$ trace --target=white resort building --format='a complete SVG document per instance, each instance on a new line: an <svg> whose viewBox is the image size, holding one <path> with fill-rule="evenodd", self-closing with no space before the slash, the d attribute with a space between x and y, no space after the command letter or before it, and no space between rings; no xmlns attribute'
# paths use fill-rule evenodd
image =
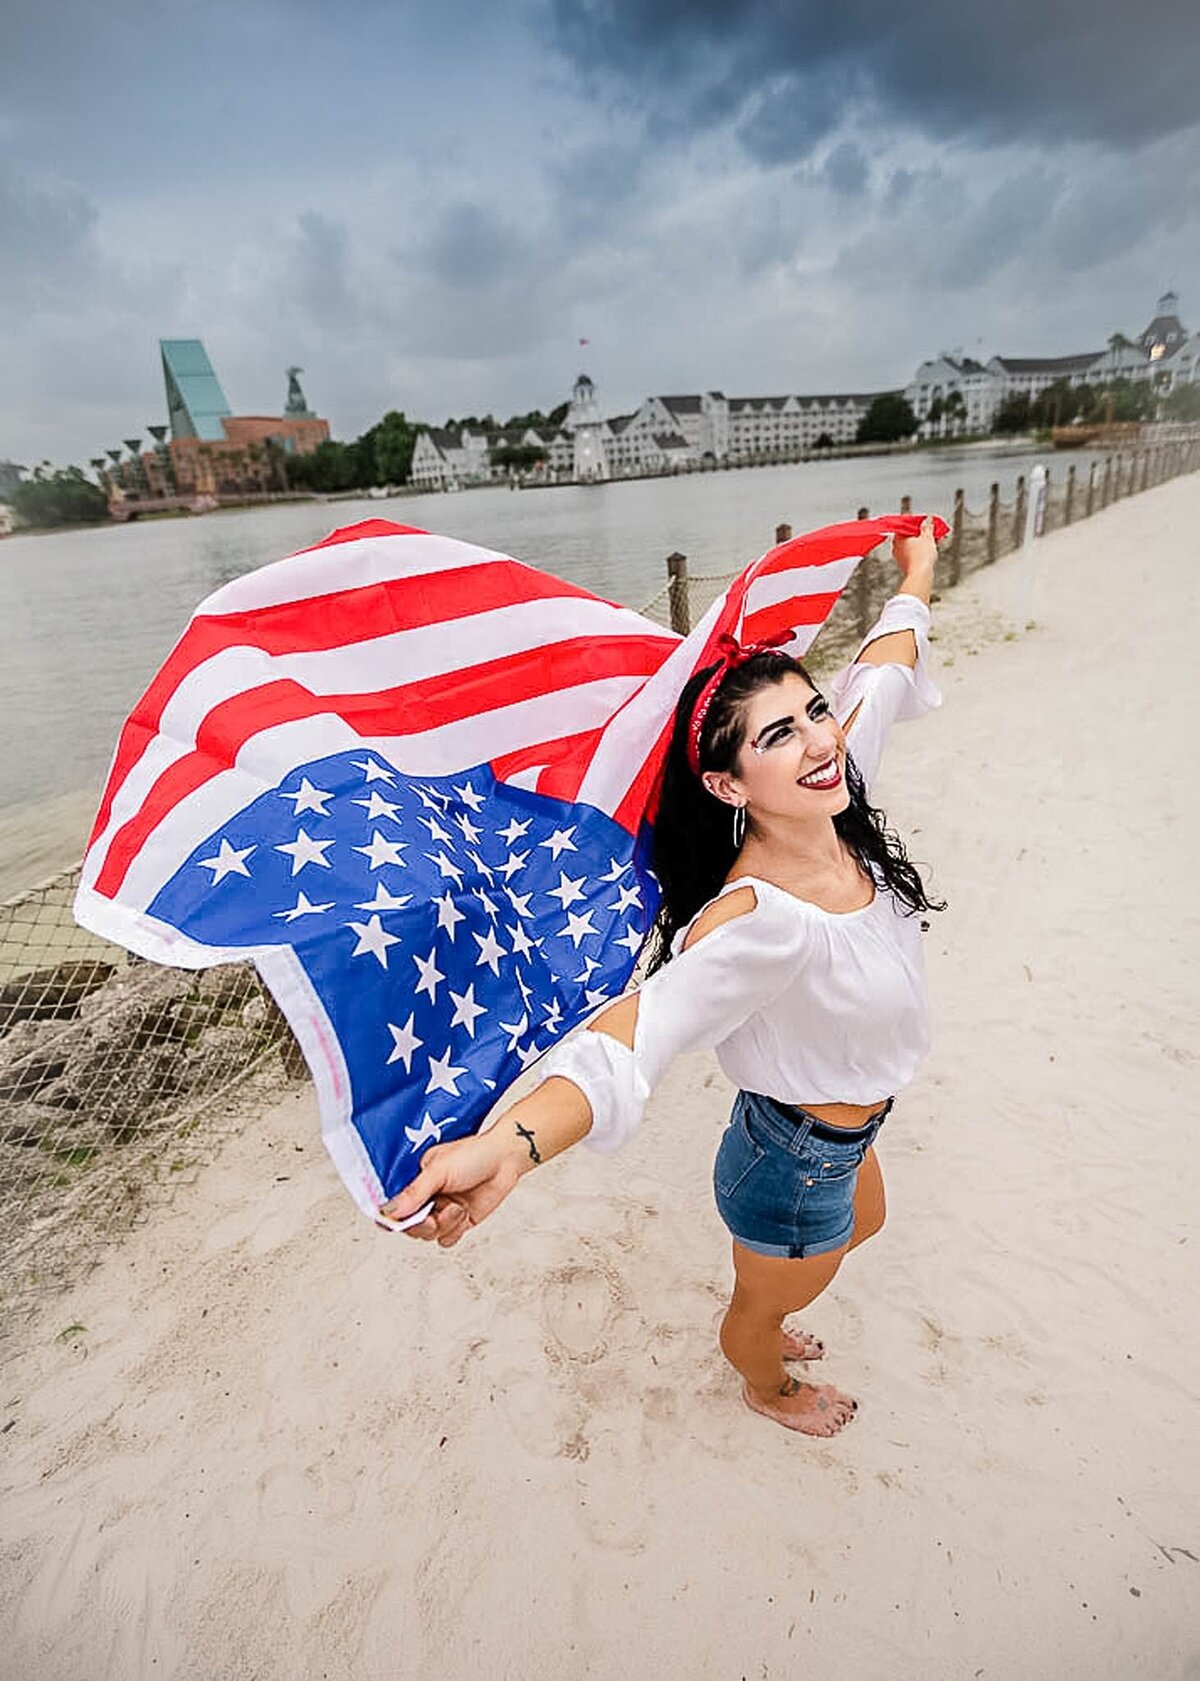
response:
<svg viewBox="0 0 1200 1681"><path fill-rule="evenodd" d="M1177 384L1191 382L1200 377L1200 334L1189 335L1179 319L1179 297L1170 291L1158 300L1154 317L1135 342L1114 333L1106 349L1058 357L1017 357L994 355L985 365L959 352L943 353L921 364L904 393L921 423L920 436L933 437L986 432L1002 402L1019 395L1034 399L1059 380L1074 384L1106 385L1118 380L1153 381L1164 394Z"/></svg>
<svg viewBox="0 0 1200 1681"><path fill-rule="evenodd" d="M450 489L492 482L591 482L805 458L812 453L855 443L859 426L877 393L727 397L722 391L648 396L635 411L603 418L591 377L580 374L560 427L484 432L463 428L422 430L412 462L411 483L424 489ZM1153 319L1135 342L1114 333L1106 349L1059 357L992 356L986 363L958 351L941 353L922 363L904 393L918 419L921 438L987 433L1001 403L1014 396L1036 397L1056 382L1107 384L1115 380L1152 381L1163 394L1180 383L1200 382L1200 334L1189 334L1180 321L1178 295L1169 292L1159 299Z"/></svg>
<svg viewBox="0 0 1200 1681"><path fill-rule="evenodd" d="M648 396L636 411L602 418L591 378L582 373L575 384L569 409L557 431L472 433L465 430L429 429L420 433L412 461L412 483L426 489L447 488L505 480L513 475L514 450L542 451L541 465L521 474L548 481L599 482L612 477L634 477L799 458L814 451L851 444L875 394L797 395L728 398L721 392Z"/></svg>

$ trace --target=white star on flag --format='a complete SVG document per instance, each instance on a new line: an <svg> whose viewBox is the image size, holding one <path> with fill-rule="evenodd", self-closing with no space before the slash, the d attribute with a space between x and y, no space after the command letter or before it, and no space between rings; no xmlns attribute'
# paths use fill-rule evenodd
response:
<svg viewBox="0 0 1200 1681"><path fill-rule="evenodd" d="M459 994L450 989L449 994L456 1007L450 1023L451 1027L465 1026L471 1039L475 1038L475 1020L488 1011L474 1000L474 983L470 983L464 994Z"/></svg>
<svg viewBox="0 0 1200 1681"><path fill-rule="evenodd" d="M510 852L503 864L497 866L498 871L505 876L506 881L511 879L512 875L525 868L529 855L529 851L521 853Z"/></svg>
<svg viewBox="0 0 1200 1681"><path fill-rule="evenodd" d="M508 846L512 847L518 839L522 838L531 827L532 819L519 822L514 817L506 827L498 831L499 837L505 841Z"/></svg>
<svg viewBox="0 0 1200 1681"><path fill-rule="evenodd" d="M527 1033L529 1024L527 1013L522 1015L518 1023L514 1024L502 1022L499 1024L502 1031L509 1035L508 1052L515 1052L518 1048L518 1040Z"/></svg>
<svg viewBox="0 0 1200 1681"><path fill-rule="evenodd" d="M602 989L585 989L585 1002L589 1008L593 1008L609 1001L609 995Z"/></svg>
<svg viewBox="0 0 1200 1681"><path fill-rule="evenodd" d="M455 841L453 836L440 822L437 817L431 818L420 818L417 820L429 829L431 841L439 842L445 845L454 845Z"/></svg>
<svg viewBox="0 0 1200 1681"><path fill-rule="evenodd" d="M236 851L224 837L220 844L219 853L214 857L198 861L201 866L209 868L214 872L212 885L216 885L227 875L231 873L249 877L251 873L246 866L245 861L256 849L255 844Z"/></svg>
<svg viewBox="0 0 1200 1681"><path fill-rule="evenodd" d="M405 1127L405 1134L410 1143L417 1147L431 1141L435 1143L440 1142L442 1127L433 1121L431 1115L426 1111L418 1128ZM454 1119L450 1117L444 1124L448 1124Z"/></svg>
<svg viewBox="0 0 1200 1681"><path fill-rule="evenodd" d="M575 948L578 949L581 940L588 935L596 936L598 932L592 924L591 920L593 912L589 910L581 915L568 912L566 926L558 932L561 937L571 939Z"/></svg>
<svg viewBox="0 0 1200 1681"><path fill-rule="evenodd" d="M500 913L498 907L483 889L478 889L471 895L476 898L484 910L493 920L497 919Z"/></svg>
<svg viewBox="0 0 1200 1681"><path fill-rule="evenodd" d="M519 922L506 930L512 943L513 952L524 958L528 957L536 948L534 943L529 938L523 926Z"/></svg>
<svg viewBox="0 0 1200 1681"><path fill-rule="evenodd" d="M597 960L589 956L584 958L584 968L582 973L575 977L576 983L586 983L594 972L600 965Z"/></svg>
<svg viewBox="0 0 1200 1681"><path fill-rule="evenodd" d="M388 1065L403 1059L406 1074L411 1074L411 1063L413 1052L425 1044L415 1033L413 1028L415 1013L410 1013L407 1023L402 1028L388 1022L388 1027L393 1039L393 1049L387 1060Z"/></svg>
<svg viewBox="0 0 1200 1681"><path fill-rule="evenodd" d="M556 999L547 1004L543 1004L543 1008L546 1012L547 1020L543 1025L549 1032L556 1033L561 1022L562 1012L560 1002Z"/></svg>
<svg viewBox="0 0 1200 1681"><path fill-rule="evenodd" d="M606 908L618 914L632 907L640 908L641 904L640 896L636 886L619 887L619 896L617 901Z"/></svg>
<svg viewBox="0 0 1200 1681"><path fill-rule="evenodd" d="M466 1072L465 1067L452 1067L451 1062L451 1050L449 1047L441 1059L429 1057L430 1071L429 1079L426 1089L426 1095L436 1090L442 1090L454 1096L459 1096L457 1082Z"/></svg>
<svg viewBox="0 0 1200 1681"><path fill-rule="evenodd" d="M630 866L628 862L620 863L614 858L610 858L610 869L600 879L606 882L616 882L619 878Z"/></svg>
<svg viewBox="0 0 1200 1681"><path fill-rule="evenodd" d="M480 954L477 960L476 967L487 965L495 976L499 977L499 958L509 953L496 941L494 929L489 929L486 938L474 932L472 936L480 947Z"/></svg>
<svg viewBox="0 0 1200 1681"><path fill-rule="evenodd" d="M481 840L482 832L464 813L455 815L454 821L461 831L465 840L473 844L477 844Z"/></svg>
<svg viewBox="0 0 1200 1681"><path fill-rule="evenodd" d="M515 1049L522 1068L525 1069L538 1059L540 1053L538 1047L534 1045L525 1046L517 1045Z"/></svg>
<svg viewBox="0 0 1200 1681"><path fill-rule="evenodd" d="M485 876L490 886L494 884L494 874L492 870L476 851L467 848L467 856L478 871Z"/></svg>
<svg viewBox="0 0 1200 1681"><path fill-rule="evenodd" d="M326 805L333 798L333 794L316 789L307 777L302 777L300 790L289 792L280 791L280 798L296 801L293 810L293 816L305 811L312 811L323 817L329 816Z"/></svg>
<svg viewBox="0 0 1200 1681"><path fill-rule="evenodd" d="M428 958L424 959L414 954L414 960L422 976L415 989L417 993L426 992L432 1002L436 1002L436 992L438 984L446 978L436 967L436 952L431 950Z"/></svg>
<svg viewBox="0 0 1200 1681"><path fill-rule="evenodd" d="M559 899L561 908L565 911L569 905L584 897L582 889L586 877L575 879L569 878L565 872L560 872L558 887L547 891L547 896Z"/></svg>
<svg viewBox="0 0 1200 1681"><path fill-rule="evenodd" d="M391 893L382 881L378 881L373 899L356 904L355 908L371 911L377 911L401 909L411 901L413 894L396 895Z"/></svg>
<svg viewBox="0 0 1200 1681"><path fill-rule="evenodd" d="M313 904L308 901L303 891L299 891L296 905L290 909L275 913L275 917L283 919L290 923L306 915L326 912L334 908L334 902L322 904Z"/></svg>
<svg viewBox="0 0 1200 1681"><path fill-rule="evenodd" d="M405 849L407 843L390 840L375 829L369 846L357 846L352 849L367 858L371 869L378 869L386 865L407 867L400 856L401 851Z"/></svg>
<svg viewBox="0 0 1200 1681"><path fill-rule="evenodd" d="M367 800L353 800L354 805L365 809L368 819L373 820L382 817L398 823L402 820L396 815L401 810L399 806L384 799L377 790L372 790Z"/></svg>
<svg viewBox="0 0 1200 1681"><path fill-rule="evenodd" d="M522 895L517 894L514 890L506 886L504 890L511 902L518 916L533 920L533 914L528 907L532 896L532 892Z"/></svg>
<svg viewBox="0 0 1200 1681"><path fill-rule="evenodd" d="M380 779L389 785L394 782L395 776L393 772L382 767L373 760L369 759L364 762L352 761L354 768L363 770L368 785Z"/></svg>
<svg viewBox="0 0 1200 1681"><path fill-rule="evenodd" d="M305 830L301 828L295 841L277 845L275 849L292 857L292 876L297 875L306 865L311 863L326 868L333 868L323 853L335 843L330 839L321 841L308 836Z"/></svg>
<svg viewBox="0 0 1200 1681"><path fill-rule="evenodd" d="M550 849L553 857L557 861L562 851L567 850L574 851L578 850L572 838L575 832L575 825L568 828L555 830L549 838L540 842L540 846Z"/></svg>
<svg viewBox="0 0 1200 1681"><path fill-rule="evenodd" d="M472 785L469 781L462 786L453 785L455 794L476 813L481 809L485 802L484 797L474 790Z"/></svg>
<svg viewBox="0 0 1200 1681"><path fill-rule="evenodd" d="M457 887L461 888L463 881L463 872L448 859L443 851L436 855L425 855L431 863L436 864L443 878L454 880Z"/></svg>
<svg viewBox="0 0 1200 1681"><path fill-rule="evenodd" d="M432 902L438 906L437 927L448 931L452 944L455 938L456 925L467 920L466 915L457 908L451 893L448 889L443 895L434 897Z"/></svg>
<svg viewBox="0 0 1200 1681"><path fill-rule="evenodd" d="M640 952L645 936L637 932L631 925L624 934L613 943L627 948L632 956L636 956Z"/></svg>
<svg viewBox="0 0 1200 1681"><path fill-rule="evenodd" d="M384 970L388 967L387 950L390 945L400 943L399 937L389 933L383 929L379 916L374 914L366 924L351 921L347 925L358 935L358 942L351 956L357 956L369 953L375 956Z"/></svg>

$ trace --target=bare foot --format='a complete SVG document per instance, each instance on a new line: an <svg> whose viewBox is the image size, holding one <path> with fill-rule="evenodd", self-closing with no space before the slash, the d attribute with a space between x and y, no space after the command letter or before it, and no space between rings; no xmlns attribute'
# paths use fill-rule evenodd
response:
<svg viewBox="0 0 1200 1681"><path fill-rule="evenodd" d="M811 1361L823 1358L825 1352L823 1343L820 1339L801 1329L791 1332L785 1329L782 1333L782 1360L787 1361Z"/></svg>
<svg viewBox="0 0 1200 1681"><path fill-rule="evenodd" d="M790 1429L816 1436L827 1437L835 1435L852 1419L857 1409L857 1401L830 1385L810 1385L789 1377L778 1394L769 1398L760 1396L743 1383L743 1399L750 1409Z"/></svg>

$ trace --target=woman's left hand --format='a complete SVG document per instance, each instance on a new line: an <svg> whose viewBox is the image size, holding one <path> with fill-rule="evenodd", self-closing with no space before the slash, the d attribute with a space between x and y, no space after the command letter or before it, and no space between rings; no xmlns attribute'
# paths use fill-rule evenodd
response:
<svg viewBox="0 0 1200 1681"><path fill-rule="evenodd" d="M918 535L912 537L894 536L892 548L893 556L906 581L927 572L931 578L937 558L937 544L933 534L933 519L928 515L923 521Z"/></svg>

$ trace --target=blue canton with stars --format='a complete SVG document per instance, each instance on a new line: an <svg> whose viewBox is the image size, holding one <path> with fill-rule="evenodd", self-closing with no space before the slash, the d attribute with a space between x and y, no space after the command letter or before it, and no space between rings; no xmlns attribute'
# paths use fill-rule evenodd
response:
<svg viewBox="0 0 1200 1681"><path fill-rule="evenodd" d="M647 835L638 840L597 810L499 783L486 765L449 778L412 778L361 751L336 754L297 768L200 845L149 906L150 913L206 945L292 947L328 1013L350 1073L354 1123L388 1196L408 1183L428 1145L475 1131L506 1086L594 1008L623 991L656 910L659 891L646 863Z"/></svg>

